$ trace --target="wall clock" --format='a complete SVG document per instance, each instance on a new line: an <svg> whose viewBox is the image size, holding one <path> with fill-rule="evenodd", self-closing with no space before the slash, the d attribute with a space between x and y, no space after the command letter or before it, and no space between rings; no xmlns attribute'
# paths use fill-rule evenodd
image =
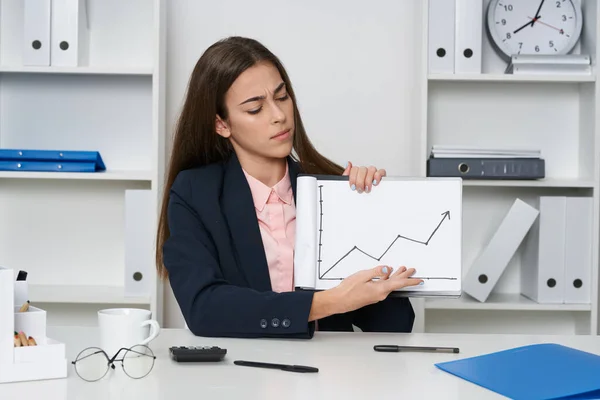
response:
<svg viewBox="0 0 600 400"><path fill-rule="evenodd" d="M505 58L510 58L514 55L536 55L562 55L570 53L580 38L583 22L581 5L579 0L490 0L487 15L487 28L493 43Z"/></svg>

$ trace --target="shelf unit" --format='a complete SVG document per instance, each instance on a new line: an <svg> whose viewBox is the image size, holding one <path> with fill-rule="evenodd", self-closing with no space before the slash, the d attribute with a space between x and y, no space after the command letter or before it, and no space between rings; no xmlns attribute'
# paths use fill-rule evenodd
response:
<svg viewBox="0 0 600 400"><path fill-rule="evenodd" d="M27 270L32 304L42 304L48 312L49 325L58 320L62 323L93 324L97 321L96 310L110 306L135 306L152 310L154 319L162 320L162 286L156 278L154 265L148 265L143 279L152 281L149 293L138 296L126 296L125 255L125 190L138 189L151 191L152 210L158 210L162 188L164 168L166 49L166 2L162 0L86 0L90 36L83 45L89 48L89 62L76 67L24 66L22 54L24 3L20 0L0 0L0 148L17 148L100 151L107 169L104 173L0 172L0 265L15 270ZM157 211L147 216L156 225Z"/></svg>
<svg viewBox="0 0 600 400"><path fill-rule="evenodd" d="M504 75L507 62L496 53L484 27L482 46L482 72L477 74L428 74L427 46L428 40L428 0L422 3L422 39L419 58L420 84L416 95L421 105L419 154L417 160L421 177L426 175L426 163L433 145L476 145L488 147L529 146L540 148L546 163L546 178L538 181L523 181L463 180L463 276L490 239L513 201L519 198L535 206L538 197L548 195L593 197L592 295L590 304L538 304L520 294L520 266L525 243L517 251L488 300L482 304L465 293L460 299L415 299L413 303L417 311L416 332L547 333L599 334L598 266L600 177L600 126L598 118L600 94L596 83L600 12L597 0L585 0L583 37L574 51L592 55L593 73L589 75ZM490 0L482 0L485 13Z"/></svg>

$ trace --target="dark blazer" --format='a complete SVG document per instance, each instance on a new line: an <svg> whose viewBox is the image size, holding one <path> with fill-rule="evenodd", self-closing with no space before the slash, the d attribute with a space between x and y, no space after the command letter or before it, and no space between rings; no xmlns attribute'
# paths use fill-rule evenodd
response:
<svg viewBox="0 0 600 400"><path fill-rule="evenodd" d="M180 172L171 188L168 209L168 221L170 236L163 246L164 262L174 294L189 328L195 335L222 337L259 337L312 338L315 328L314 322L307 322L314 292L300 291L277 293L272 291L268 267L251 192L238 159L234 154L228 161L190 169ZM383 301L346 314L340 314L319 320L318 330L351 331L353 323L364 331L411 332L415 314L407 298L389 298ZM295 161L288 159L289 170L294 197L296 196L296 179L300 170Z"/></svg>

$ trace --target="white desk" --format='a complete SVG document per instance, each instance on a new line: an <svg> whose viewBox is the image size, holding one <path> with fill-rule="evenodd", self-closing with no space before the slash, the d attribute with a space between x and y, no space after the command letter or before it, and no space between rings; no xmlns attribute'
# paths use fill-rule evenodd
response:
<svg viewBox="0 0 600 400"><path fill-rule="evenodd" d="M317 333L312 340L271 340L227 339L194 337L188 330L171 330L167 329L150 345L158 358L150 375L138 381L126 376L120 367L108 373L102 381L91 383L80 380L70 363L68 379L20 383L0 384L0 400L43 399L47 400L144 399L258 399L263 400L302 399L496 399L501 397L491 392L437 369L434 363L540 342L554 342L600 354L600 337L581 336L461 335L413 334ZM168 347L173 345L217 345L229 350L224 362L201 364L178 364L168 357ZM49 336L66 342L69 362L85 347L98 344L96 328L49 327ZM460 354L424 353L380 353L372 351L375 344L398 344L460 347ZM316 366L320 369L319 373L304 374L265 369L236 366L231 363L236 359Z"/></svg>

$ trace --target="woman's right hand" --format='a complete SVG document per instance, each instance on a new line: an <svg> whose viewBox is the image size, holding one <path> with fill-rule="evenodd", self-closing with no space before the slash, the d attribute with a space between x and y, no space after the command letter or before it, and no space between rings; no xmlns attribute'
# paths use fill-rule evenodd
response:
<svg viewBox="0 0 600 400"><path fill-rule="evenodd" d="M341 313L352 311L368 305L376 303L385 299L392 291L406 287L418 285L422 283L422 279L409 278L415 274L415 268L401 267L397 272L392 274L392 268L388 266L379 266L374 268L357 272L347 277L337 286L331 290L336 292L337 303L336 306L341 308Z"/></svg>

